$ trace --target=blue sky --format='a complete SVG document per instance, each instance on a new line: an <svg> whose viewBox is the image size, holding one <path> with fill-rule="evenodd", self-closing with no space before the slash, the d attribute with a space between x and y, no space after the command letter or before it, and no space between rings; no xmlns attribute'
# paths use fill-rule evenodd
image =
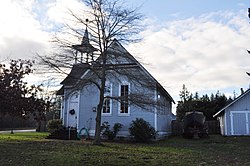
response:
<svg viewBox="0 0 250 166"><path fill-rule="evenodd" d="M179 99L178 95L184 83L193 94L197 91L201 94L209 93L215 93L219 90L228 96L232 96L234 91L240 95L240 88L249 89L250 78L245 74L246 70L250 72L250 55L246 53L246 49L250 49L250 28L249 19L247 16L247 8L250 7L250 0L128 0L124 3L132 7L142 5L140 12L146 16L143 22L147 25L140 35L143 39L140 43L127 45L125 46L149 71L165 88L173 97L177 102ZM7 59L20 58L27 59L34 58L35 53L46 54L50 49L51 34L56 30L58 26L67 21L69 17L66 12L68 8L75 11L79 11L86 8L80 4L80 0L6 0L0 2L0 63ZM45 80L49 75L32 76L32 80L40 81L43 76Z"/></svg>
<svg viewBox="0 0 250 166"><path fill-rule="evenodd" d="M140 52L144 49L150 48L153 41L156 46L152 46L155 52L167 54L163 56L158 56L159 62L153 58L148 58L148 62L155 65L149 65L149 70L153 71L158 79L162 81L166 88L171 90L173 86L178 86L179 90L174 88L172 93L178 100L178 94L181 89L181 84L186 84L188 88L193 92L197 91L201 94L209 93L207 94L215 93L219 90L228 96L232 96L233 92L239 95L239 90L241 86L246 90L249 86L249 78L245 75L244 70L249 70L250 58L246 53L246 49L250 47L250 38L248 34L250 25L248 23L247 10L250 5L250 0L189 0L163 0L159 1L147 0L137 0L136 2L131 0L132 5L143 4L141 10L149 20L149 28L145 34L145 41ZM161 74L169 71L173 72L173 74ZM240 42L242 40L241 45L235 41ZM137 51L141 47L136 47Z"/></svg>
<svg viewBox="0 0 250 166"><path fill-rule="evenodd" d="M176 19L176 15L177 16L179 16L177 18L181 18L196 17L206 13L227 10L233 10L238 11L236 10L246 9L250 5L250 1L248 0L135 0L129 0L131 4L135 5L136 6L142 6L141 11L147 15L149 17L157 19L163 21Z"/></svg>

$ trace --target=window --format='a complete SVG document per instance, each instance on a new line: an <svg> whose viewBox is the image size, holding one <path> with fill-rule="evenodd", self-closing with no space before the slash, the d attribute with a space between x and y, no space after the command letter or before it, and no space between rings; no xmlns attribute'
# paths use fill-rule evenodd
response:
<svg viewBox="0 0 250 166"><path fill-rule="evenodd" d="M104 95L107 96L111 94L111 88L110 84L107 84L106 86L105 84Z"/></svg>
<svg viewBox="0 0 250 166"><path fill-rule="evenodd" d="M110 113L108 114L112 113L110 111L110 99L106 98L105 100L104 98L103 111L102 113L107 114L105 113Z"/></svg>
<svg viewBox="0 0 250 166"><path fill-rule="evenodd" d="M120 114L127 114L129 113L129 109L127 108L129 108L128 103L129 105L128 99L129 89L129 85L121 85L120 90L121 90L120 93L121 98L120 105Z"/></svg>
<svg viewBox="0 0 250 166"><path fill-rule="evenodd" d="M109 98L105 98L104 100L102 114L105 115L110 115L111 113L111 99ZM111 85L109 82L106 82L104 96L105 97L113 95L111 94L112 90L111 91L112 87L112 83Z"/></svg>

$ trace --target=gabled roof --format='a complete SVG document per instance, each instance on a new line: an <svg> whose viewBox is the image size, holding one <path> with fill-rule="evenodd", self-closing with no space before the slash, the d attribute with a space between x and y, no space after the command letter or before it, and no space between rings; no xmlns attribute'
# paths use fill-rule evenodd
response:
<svg viewBox="0 0 250 166"><path fill-rule="evenodd" d="M61 83L62 84L65 86L74 85L81 77L88 69L89 67L89 65L85 63L77 63L79 64L74 64L71 71L68 75Z"/></svg>
<svg viewBox="0 0 250 166"><path fill-rule="evenodd" d="M135 57L131 55L120 43L117 39L114 39L112 43L111 44L111 48L115 49L116 46L117 50L120 46L121 51L125 53L126 53L127 56L129 56L129 60L130 59L136 63L151 79L156 82L157 88L163 92L165 96L169 98L173 103L175 103L173 99L170 95L160 83L145 69L137 60L138 59L133 58Z"/></svg>
<svg viewBox="0 0 250 166"><path fill-rule="evenodd" d="M56 95L63 96L64 94L64 86L62 86L56 93Z"/></svg>
<svg viewBox="0 0 250 166"><path fill-rule="evenodd" d="M219 111L214 115L212 116L215 117L223 113L225 110L226 109L232 105L237 102L249 93L250 93L250 89L249 89L243 93L234 100Z"/></svg>
<svg viewBox="0 0 250 166"><path fill-rule="evenodd" d="M122 64L110 64L111 66L116 67L123 67L121 68L128 67L139 67L144 72L155 82L158 89L159 90L168 98L174 103L175 103L173 99L170 95L164 88L148 71L131 55L118 41L119 40L114 39L110 45L109 49L108 47L108 52L111 54L118 50L118 52L124 54L122 55L126 55L131 62L126 63ZM85 63L79 63L81 64L77 64L73 65L73 67L69 75L60 83L64 85L64 86L68 86L73 85L83 76L86 71L88 71L89 65ZM99 57L98 56L97 61L101 58ZM98 67L98 64L92 64L95 65Z"/></svg>
<svg viewBox="0 0 250 166"><path fill-rule="evenodd" d="M73 48L78 51L82 53L94 53L92 52L97 51L97 49L90 44L89 40L89 36L87 28L86 29L80 45L72 45Z"/></svg>

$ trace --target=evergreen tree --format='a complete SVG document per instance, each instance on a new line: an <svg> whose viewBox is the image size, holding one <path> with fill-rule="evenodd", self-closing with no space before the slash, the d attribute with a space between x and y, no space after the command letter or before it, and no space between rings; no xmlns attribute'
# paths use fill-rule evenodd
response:
<svg viewBox="0 0 250 166"><path fill-rule="evenodd" d="M179 94L181 101L178 101L177 107L176 110L177 116L177 120L182 120L185 115L185 113L191 111L192 109L192 95L190 95L190 93L186 87L184 83L182 89Z"/></svg>
<svg viewBox="0 0 250 166"><path fill-rule="evenodd" d="M227 99L227 97L223 94L221 94L218 90L214 96L213 92L210 97L206 94L201 97L200 98L197 91L194 96L193 98L193 94L188 91L185 85L184 84L181 92L180 90L180 101L178 101L176 113L177 113L177 120L182 120L185 115L186 112L195 111L203 112L206 118L206 120L215 120L213 116L214 114L224 107L226 107L224 106L233 100L231 98Z"/></svg>
<svg viewBox="0 0 250 166"><path fill-rule="evenodd" d="M41 120L45 119L45 112L51 104L41 99L37 99L37 92L40 90L35 86L28 86L28 83L23 81L23 78L27 75L33 72L32 71L33 62L26 60L12 60L7 68L5 64L0 64L0 116L9 115L12 119L12 123L15 116L16 117L28 118L32 113L35 120Z"/></svg>
<svg viewBox="0 0 250 166"><path fill-rule="evenodd" d="M181 90L179 95L181 100L181 101L185 102L186 101L189 99L189 95L190 93L187 89L185 85L186 84L183 84L182 91Z"/></svg>

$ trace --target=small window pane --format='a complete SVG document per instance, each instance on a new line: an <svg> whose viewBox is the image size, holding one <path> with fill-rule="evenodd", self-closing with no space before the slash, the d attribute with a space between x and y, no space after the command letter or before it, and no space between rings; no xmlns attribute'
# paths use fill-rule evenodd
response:
<svg viewBox="0 0 250 166"><path fill-rule="evenodd" d="M106 99L104 100L103 109L103 113L110 113L110 99Z"/></svg>
<svg viewBox="0 0 250 166"><path fill-rule="evenodd" d="M128 113L128 90L129 86L127 85L121 85L121 98L120 109L120 113Z"/></svg>

